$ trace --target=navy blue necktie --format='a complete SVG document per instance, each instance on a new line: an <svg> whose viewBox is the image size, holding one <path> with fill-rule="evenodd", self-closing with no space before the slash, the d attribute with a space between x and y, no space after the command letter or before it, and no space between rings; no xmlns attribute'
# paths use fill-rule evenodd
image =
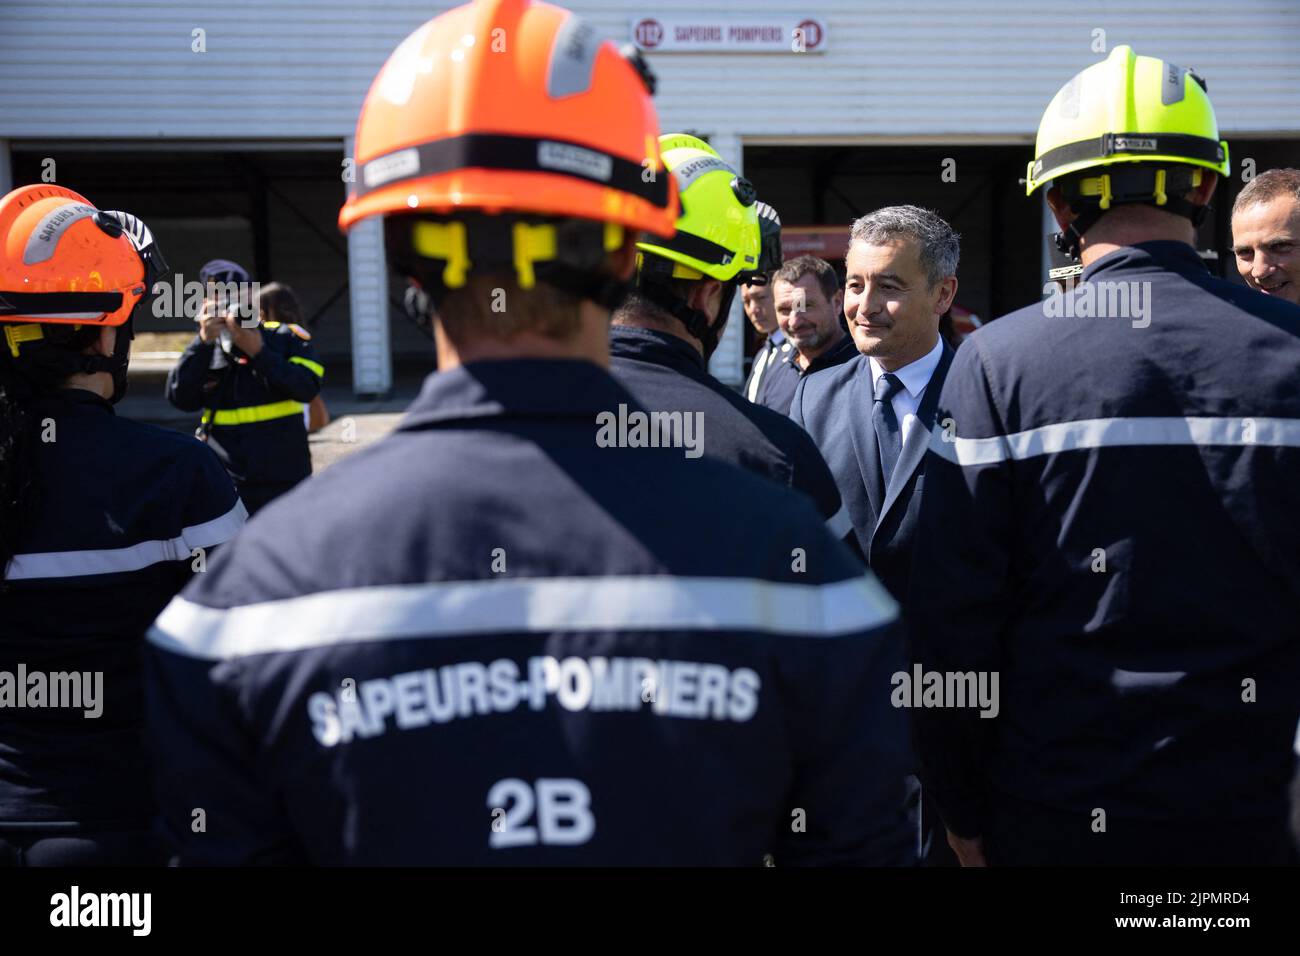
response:
<svg viewBox="0 0 1300 956"><path fill-rule="evenodd" d="M900 424L892 404L892 399L903 387L901 380L890 372L880 376L875 385L873 406L871 418L879 452L883 482L882 492L887 490L902 447Z"/></svg>

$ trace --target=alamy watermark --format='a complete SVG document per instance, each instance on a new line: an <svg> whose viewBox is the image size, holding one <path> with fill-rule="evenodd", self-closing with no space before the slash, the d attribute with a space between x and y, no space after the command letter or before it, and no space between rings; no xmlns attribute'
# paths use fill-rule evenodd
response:
<svg viewBox="0 0 1300 956"><path fill-rule="evenodd" d="M602 411L596 415L596 443L598 447L639 448L643 447L664 448L682 448L686 458L699 458L703 453L703 411L681 412L629 410L627 404L620 404L616 413L611 411Z"/></svg>
<svg viewBox="0 0 1300 956"><path fill-rule="evenodd" d="M1000 711L999 692L999 673L983 671L924 671L920 663L915 663L911 672L900 671L893 674L891 680L894 689L891 695L891 705L901 708L979 708L981 718L995 718Z"/></svg>
<svg viewBox="0 0 1300 956"><path fill-rule="evenodd" d="M50 899L51 910L49 920L51 926L56 928L99 927L118 927L131 929L134 936L149 936L151 931L151 911L152 895L148 892L83 892L75 883L68 891L53 894Z"/></svg>
<svg viewBox="0 0 1300 956"><path fill-rule="evenodd" d="M258 325L259 311L260 282L200 282L196 280L186 281L182 274L176 273L168 280L156 282L153 288L152 312L155 317L174 319L182 317L197 321L205 301L216 302L217 314L222 315L233 313L240 319L241 327L250 328Z"/></svg>
<svg viewBox="0 0 1300 956"><path fill-rule="evenodd" d="M1050 318L1118 318L1130 320L1133 328L1147 328L1151 322L1151 283L1144 281L1121 282L1111 281L1084 281L1065 291L1055 281L1043 285L1044 315Z"/></svg>
<svg viewBox="0 0 1300 956"><path fill-rule="evenodd" d="M0 709L52 708L57 709L81 709L85 717L93 719L101 716L103 708L103 672L60 672L29 671L24 663L18 663L16 672L0 671Z"/></svg>

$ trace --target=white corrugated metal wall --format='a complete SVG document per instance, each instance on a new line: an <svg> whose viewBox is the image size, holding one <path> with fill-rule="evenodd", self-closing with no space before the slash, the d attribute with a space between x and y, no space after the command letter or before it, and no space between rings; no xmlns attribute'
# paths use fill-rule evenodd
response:
<svg viewBox="0 0 1300 956"><path fill-rule="evenodd" d="M665 125L762 137L909 136L975 135L1022 139L1032 131L1047 100L1070 74L1097 59L1092 31L1104 29L1107 48L1123 42L1205 74L1226 131L1300 131L1294 96L1300 91L1300 5L1293 0L1148 0L1128 2L921 0L905 4L875 0L750 0L702 4L695 0L656 0L652 3L571 0L570 5L620 41L635 16L706 12L803 11L822 17L829 27L828 51L820 54L742 55L657 54L651 59L661 79L659 101ZM414 27L450 4L395 0L115 0L88 2L4 0L0 5L0 137L342 137L351 131L361 98L386 54ZM192 53L192 32L205 30L206 53Z"/></svg>
<svg viewBox="0 0 1300 956"><path fill-rule="evenodd" d="M1095 2L924 0L903 4L873 0L823 0L807 6L789 0L609 2L571 0L570 5L621 42L635 17L701 13L798 12L821 17L828 25L827 51L819 54L657 54L650 59L660 79L659 102L664 128L688 128L712 136L726 157L739 165L745 142L912 141L1028 141L1047 100L1070 75L1121 42L1196 69L1207 77L1225 134L1300 134L1299 3L1293 0ZM380 63L409 31L448 4L395 0L369 4L355 0L124 0L77 2L3 0L0 7L0 139L22 139L329 138L341 141L351 133L359 103ZM352 264L354 317L364 296L382 289L382 255L372 252ZM733 379L739 370L739 336L733 332L719 354L719 371ZM368 355L357 367L374 368Z"/></svg>

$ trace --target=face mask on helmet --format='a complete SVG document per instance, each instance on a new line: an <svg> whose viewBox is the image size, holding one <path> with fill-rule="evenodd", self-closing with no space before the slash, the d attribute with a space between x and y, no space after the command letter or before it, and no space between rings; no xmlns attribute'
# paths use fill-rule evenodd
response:
<svg viewBox="0 0 1300 956"><path fill-rule="evenodd" d="M128 369L131 344L134 337L134 317L152 304L156 284L168 274L169 270L156 241L147 226L135 216L121 211L104 211L97 214L95 222L110 235L126 234L145 266L145 292L126 321L118 327L113 354L107 358L99 357L101 364L107 366L96 370L111 372L114 387L110 401L116 405L125 395L128 385Z"/></svg>
<svg viewBox="0 0 1300 956"><path fill-rule="evenodd" d="M737 279L740 284L749 285L764 285L768 283L771 273L780 268L784 260L781 241L781 221L777 212L773 207L763 201L755 201L755 206L759 216L760 236L760 251L756 269L739 273Z"/></svg>

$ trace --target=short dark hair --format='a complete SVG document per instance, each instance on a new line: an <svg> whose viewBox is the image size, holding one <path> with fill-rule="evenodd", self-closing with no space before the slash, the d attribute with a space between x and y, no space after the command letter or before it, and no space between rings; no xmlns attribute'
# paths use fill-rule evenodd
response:
<svg viewBox="0 0 1300 956"><path fill-rule="evenodd" d="M775 281L780 280L795 286L804 276L811 274L815 276L825 298L829 302L839 289L839 281L833 267L823 259L810 255L803 255L786 261L772 275L770 283L774 285Z"/></svg>
<svg viewBox="0 0 1300 956"><path fill-rule="evenodd" d="M621 304L614 312L611 318L612 324L618 325L656 328L667 331L681 322L668 311L642 293L639 286L633 285ZM661 283L668 292L680 299L686 300L699 280L693 280L676 278L667 280Z"/></svg>
<svg viewBox="0 0 1300 956"><path fill-rule="evenodd" d="M266 313L265 318L285 324L303 324L303 317L300 303L292 288L285 284L276 282L271 282L259 287L256 306L259 310Z"/></svg>
<svg viewBox="0 0 1300 956"><path fill-rule="evenodd" d="M1287 196L1300 203L1300 169L1292 168L1277 168L1268 170L1255 176L1242 190L1235 199L1232 210L1234 216L1240 210L1249 206L1269 202L1281 196Z"/></svg>

